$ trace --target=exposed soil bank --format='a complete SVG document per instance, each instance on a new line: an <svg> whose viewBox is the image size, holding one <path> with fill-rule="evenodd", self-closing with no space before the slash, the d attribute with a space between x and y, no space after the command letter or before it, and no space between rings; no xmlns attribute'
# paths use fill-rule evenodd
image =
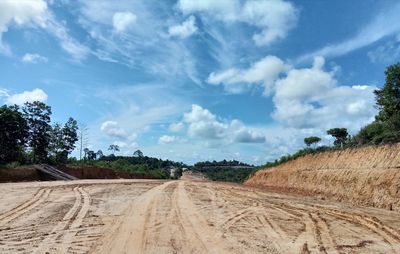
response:
<svg viewBox="0 0 400 254"><path fill-rule="evenodd" d="M154 179L154 177L139 173L135 173L117 172L109 168L87 167L63 166L56 166L57 169L61 170L66 173L76 177L80 179L121 179L119 178L128 179ZM48 180L45 176L39 173L36 169L29 167L23 167L25 168L5 169L0 169L0 182L10 182L33 181L39 181Z"/></svg>
<svg viewBox="0 0 400 254"><path fill-rule="evenodd" d="M44 180L44 179L39 173L36 169L31 168L27 167L29 168L25 168L5 169L0 169L0 182L14 182L33 181L37 181Z"/></svg>
<svg viewBox="0 0 400 254"><path fill-rule="evenodd" d="M245 185L252 186L273 188L301 194L316 195L320 197L362 205L383 208L400 212L400 144L374 147L369 147L339 151L329 152L313 155L308 155L272 168L261 170L257 172L246 181Z"/></svg>
<svg viewBox="0 0 400 254"><path fill-rule="evenodd" d="M56 167L66 173L76 177L80 179L117 179L121 178L126 179L154 179L154 177L144 174L140 173L136 173L118 172L108 168L102 168L90 166L81 167L69 166Z"/></svg>

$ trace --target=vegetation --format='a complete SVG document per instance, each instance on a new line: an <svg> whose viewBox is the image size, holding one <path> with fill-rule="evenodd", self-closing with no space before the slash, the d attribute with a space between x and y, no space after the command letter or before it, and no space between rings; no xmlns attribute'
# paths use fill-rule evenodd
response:
<svg viewBox="0 0 400 254"><path fill-rule="evenodd" d="M50 124L50 120L52 112L51 107L41 102L36 101L32 103L25 103L22 108L16 105L11 106L3 105L0 109L0 164L5 164L9 163L18 164L43 163L66 163L69 154L74 150L77 139L77 125L75 120L71 117L63 127L57 123L52 127Z"/></svg>
<svg viewBox="0 0 400 254"><path fill-rule="evenodd" d="M208 179L215 181L221 181L236 182L240 183L244 181L248 176L250 174L254 171L254 166L247 164L234 160L230 161L224 160L219 162L213 161L199 162L195 164L192 169L194 171L200 172L204 174Z"/></svg>
<svg viewBox="0 0 400 254"><path fill-rule="evenodd" d="M314 145L314 146L321 141L321 138L315 136L312 136L304 138L304 142L309 148L313 143Z"/></svg>
<svg viewBox="0 0 400 254"><path fill-rule="evenodd" d="M168 160L164 160L156 158L146 156L139 150L134 152L133 156L116 156L112 154L105 156L101 150L96 153L88 149L85 152L84 160L80 161L70 160L70 163L76 165L88 165L106 168L110 168L114 170L123 172L132 173L142 173L152 177L165 179L170 178L170 170L173 168L177 169L174 176L171 178L179 178L182 174L182 168L187 166L180 162L176 162ZM119 147L118 150L113 151L119 151Z"/></svg>

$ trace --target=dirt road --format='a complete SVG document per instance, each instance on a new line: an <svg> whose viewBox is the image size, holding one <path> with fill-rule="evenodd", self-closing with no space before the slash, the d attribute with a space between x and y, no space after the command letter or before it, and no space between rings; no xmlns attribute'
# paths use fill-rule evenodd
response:
<svg viewBox="0 0 400 254"><path fill-rule="evenodd" d="M378 209L354 207L347 205L262 191L235 185L206 182L183 181L117 180L84 180L69 182L41 182L0 184L0 253L175 253L364 253L400 253L400 214Z"/></svg>

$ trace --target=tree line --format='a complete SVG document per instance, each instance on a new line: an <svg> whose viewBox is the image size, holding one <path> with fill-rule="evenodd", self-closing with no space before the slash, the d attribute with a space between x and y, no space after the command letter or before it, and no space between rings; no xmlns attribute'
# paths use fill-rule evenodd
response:
<svg viewBox="0 0 400 254"><path fill-rule="evenodd" d="M37 101L25 103L22 107L16 105L4 105L0 107L0 164L4 164L12 162L18 162L23 164L51 162L58 163L66 163L68 159L68 155L74 150L78 138L77 134L78 126L77 121L70 117L64 125L57 123L51 126L51 116L52 112L51 107L42 102Z"/></svg>

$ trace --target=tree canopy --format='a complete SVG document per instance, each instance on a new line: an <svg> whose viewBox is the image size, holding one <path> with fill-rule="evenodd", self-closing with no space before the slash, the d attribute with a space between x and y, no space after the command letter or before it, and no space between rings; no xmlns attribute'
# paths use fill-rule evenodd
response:
<svg viewBox="0 0 400 254"><path fill-rule="evenodd" d="M315 136L312 136L304 138L304 143L309 147L313 144L315 144L321 141L321 138Z"/></svg>

